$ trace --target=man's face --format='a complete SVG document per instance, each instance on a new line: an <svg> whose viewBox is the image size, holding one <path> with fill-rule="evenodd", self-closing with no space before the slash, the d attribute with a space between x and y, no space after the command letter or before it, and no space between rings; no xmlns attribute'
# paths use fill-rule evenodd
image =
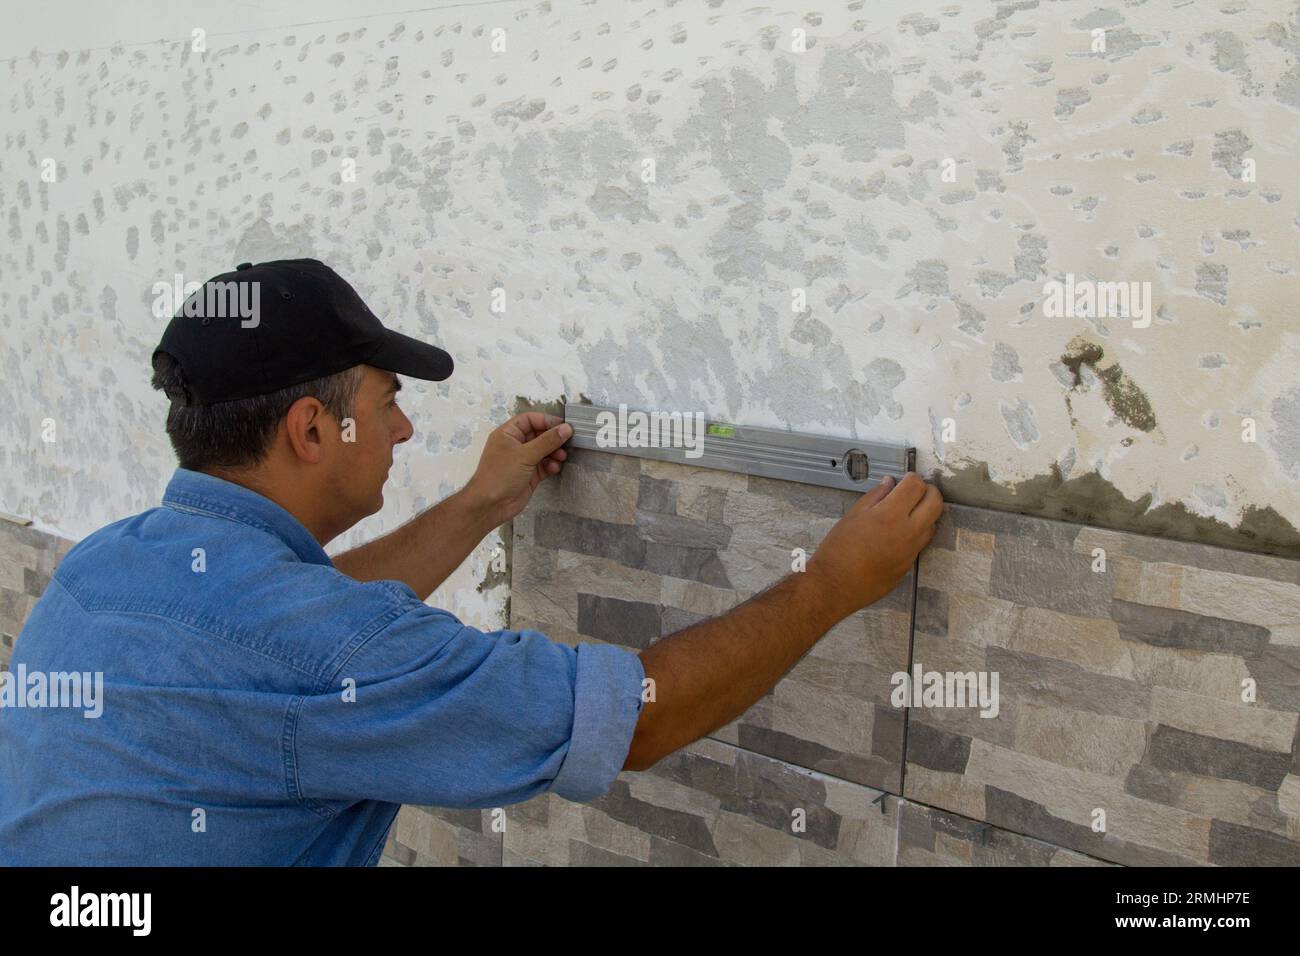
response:
<svg viewBox="0 0 1300 956"><path fill-rule="evenodd" d="M344 441L340 447L340 471L337 476L340 492L361 517L375 513L383 507L383 488L393 461L393 449L396 444L409 440L413 433L413 425L397 404L397 393L402 384L394 373L363 364L363 375L355 399L353 417L355 421L351 442ZM342 436L349 437L346 428Z"/></svg>

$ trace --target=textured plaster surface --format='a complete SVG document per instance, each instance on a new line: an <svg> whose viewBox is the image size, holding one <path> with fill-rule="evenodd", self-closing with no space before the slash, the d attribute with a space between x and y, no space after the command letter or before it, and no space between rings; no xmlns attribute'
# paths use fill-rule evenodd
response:
<svg viewBox="0 0 1300 956"><path fill-rule="evenodd" d="M587 394L594 402L693 411L746 423L917 444L922 472L988 474L984 486L960 485L968 501L1058 472L1067 480L1093 473L1128 501L1175 506L1231 529L1265 506L1281 541L1300 520L1300 341L1294 316L1299 209L1294 184L1300 140L1300 13L1285 1L833 4L816 13L734 3L497 3L342 18L337 5L292 4L237 31L215 5L186 4L194 22L147 3L93 35L81 24L31 36L32 51L0 63L6 98L0 126L0 507L72 538L156 502L172 466L160 396L148 388L148 357L163 326L150 312L155 281L201 280L240 261L311 254L334 264L393 326L447 346L459 363L451 381L402 392L418 434L398 454L384 510L355 529L346 544L391 528L467 480L487 431L508 416L513 398ZM1124 319L1045 317L1042 283L1065 278L1151 283L1152 324L1140 330ZM468 618L502 614L504 587L482 589L494 535L433 600ZM192 51L190 29L207 25L207 52ZM1256 442L1242 441L1245 418L1255 421ZM1093 52L1094 30L1105 30L1106 52Z"/></svg>

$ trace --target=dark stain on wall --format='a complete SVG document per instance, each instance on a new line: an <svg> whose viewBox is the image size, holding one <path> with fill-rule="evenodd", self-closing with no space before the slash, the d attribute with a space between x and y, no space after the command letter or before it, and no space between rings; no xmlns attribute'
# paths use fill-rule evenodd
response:
<svg viewBox="0 0 1300 956"><path fill-rule="evenodd" d="M1126 424L1145 432L1151 432L1156 428L1157 422L1148 397L1126 374L1118 363L1103 364L1104 352L1100 346L1080 336L1071 342L1066 353L1061 356L1061 361L1073 373L1073 383L1076 388L1082 384L1080 369L1086 365L1095 373L1102 383L1104 400L1116 416ZM1071 407L1071 417L1074 422L1073 411Z"/></svg>

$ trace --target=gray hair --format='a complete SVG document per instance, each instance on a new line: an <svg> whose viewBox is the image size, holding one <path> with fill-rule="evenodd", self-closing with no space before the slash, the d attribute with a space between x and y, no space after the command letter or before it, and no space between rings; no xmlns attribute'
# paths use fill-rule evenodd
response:
<svg viewBox="0 0 1300 956"><path fill-rule="evenodd" d="M177 399L185 394L186 382L180 366L171 355L161 351L153 361L152 387L166 393L173 400L166 419L166 430L181 467L192 470L204 470L221 468L238 469L254 467L265 458L280 422L297 399L309 396L317 398L331 416L340 421L353 415L356 394L362 379L363 366L358 365L337 373L262 395L204 406L186 406Z"/></svg>

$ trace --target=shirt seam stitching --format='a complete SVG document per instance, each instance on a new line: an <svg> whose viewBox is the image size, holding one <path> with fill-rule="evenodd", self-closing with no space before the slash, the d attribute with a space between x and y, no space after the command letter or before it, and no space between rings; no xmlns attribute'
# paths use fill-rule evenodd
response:
<svg viewBox="0 0 1300 956"><path fill-rule="evenodd" d="M365 865L370 866L372 859L376 861L382 854L383 849L386 845L397 815L401 810L400 804L390 819L387 827L385 827L376 843L367 855L365 859Z"/></svg>
<svg viewBox="0 0 1300 956"><path fill-rule="evenodd" d="M292 669L303 676L319 681L320 673L251 645L241 642L199 623L195 619L164 611L150 605L127 602L96 602L96 606L87 606L74 588L75 580L65 581L66 573L57 572L50 578L70 595L83 612L90 615L102 613L124 613L152 617L180 626L186 627L239 649Z"/></svg>
<svg viewBox="0 0 1300 956"><path fill-rule="evenodd" d="M296 744L299 716L306 697L299 695L294 698L287 709L283 739L285 746L283 757L285 762L286 784L290 796L302 805L327 819L331 819L337 812L302 794L298 770ZM333 670L322 676L315 688L318 693L324 691L327 681L341 671L348 661L371 640L416 607L403 607L399 605L388 609L374 619L354 637L349 648L345 648L339 653L342 658ZM365 634L366 630L373 627L369 634Z"/></svg>
<svg viewBox="0 0 1300 956"><path fill-rule="evenodd" d="M289 796L301 807L327 820L333 819L339 812L303 795L298 774L298 764L296 756L296 738L298 723L298 715L306 698L302 696L295 696L287 707L282 735L282 755L284 762L286 789Z"/></svg>
<svg viewBox="0 0 1300 956"><path fill-rule="evenodd" d="M278 531L266 522L243 509L234 508L226 509L222 506L204 504L202 499L175 495L163 500L163 506L179 511L218 517L248 525L279 536Z"/></svg>
<svg viewBox="0 0 1300 956"><path fill-rule="evenodd" d="M297 549L288 538L289 529L278 529L246 509L209 503L209 500L182 492L175 492L163 499L162 505L175 511L219 518L250 527L272 535L282 542L297 555Z"/></svg>
<svg viewBox="0 0 1300 956"><path fill-rule="evenodd" d="M350 642L341 649L332 661L326 663L325 668L315 688L317 693L323 692L329 683L342 671L349 661L372 640L402 617L422 606L428 606L419 601L408 604L398 604L388 608L358 630Z"/></svg>

